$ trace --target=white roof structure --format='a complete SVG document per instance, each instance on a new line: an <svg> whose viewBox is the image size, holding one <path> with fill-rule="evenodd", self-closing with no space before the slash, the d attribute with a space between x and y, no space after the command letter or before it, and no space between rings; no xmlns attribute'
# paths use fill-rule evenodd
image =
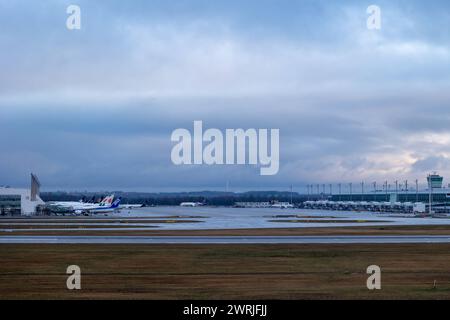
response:
<svg viewBox="0 0 450 320"><path fill-rule="evenodd" d="M16 188L0 187L0 196L20 196L20 207L22 215L32 215L36 213L36 207L39 205L43 205L46 203L39 197L39 190L40 186L39 183L34 175L32 175L31 185L31 189L22 189Z"/></svg>

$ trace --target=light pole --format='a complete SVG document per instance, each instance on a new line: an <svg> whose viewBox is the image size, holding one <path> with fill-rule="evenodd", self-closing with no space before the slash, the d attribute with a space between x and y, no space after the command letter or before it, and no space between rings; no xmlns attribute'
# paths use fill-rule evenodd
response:
<svg viewBox="0 0 450 320"><path fill-rule="evenodd" d="M377 201L377 182L375 182L377 181L373 182L374 190L374 201Z"/></svg>
<svg viewBox="0 0 450 320"><path fill-rule="evenodd" d="M418 202L418 179L415 180L416 184L416 202Z"/></svg>
<svg viewBox="0 0 450 320"><path fill-rule="evenodd" d="M293 185L291 185L290 188L290 203L292 206L293 202Z"/></svg>
<svg viewBox="0 0 450 320"><path fill-rule="evenodd" d="M395 181L396 189L396 201L399 201L398 196L398 180Z"/></svg>
<svg viewBox="0 0 450 320"><path fill-rule="evenodd" d="M361 182L361 191L362 189L361 201L364 201L364 182Z"/></svg>
<svg viewBox="0 0 450 320"><path fill-rule="evenodd" d="M408 181L409 180L405 180L405 186L406 198L405 202L408 202L409 201L408 197L409 198Z"/></svg>
<svg viewBox="0 0 450 320"><path fill-rule="evenodd" d="M385 187L386 201L388 201L388 181L385 181Z"/></svg>

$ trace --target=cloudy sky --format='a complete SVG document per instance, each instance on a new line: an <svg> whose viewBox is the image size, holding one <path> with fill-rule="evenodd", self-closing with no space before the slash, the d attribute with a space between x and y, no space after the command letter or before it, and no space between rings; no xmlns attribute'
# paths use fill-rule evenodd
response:
<svg viewBox="0 0 450 320"><path fill-rule="evenodd" d="M274 189L286 190L291 183L299 190L307 183L368 182L401 179L424 179L427 172L435 170L450 177L450 4L446 1L354 1L180 0L18 1L0 0L0 185L26 186L31 170L38 175L45 189L90 190L175 190L224 189L228 180L231 190ZM202 120L205 128L280 128L280 170L276 176L260 176L256 166L174 166L170 160L172 131L178 128L192 129L194 120ZM68 30L66 7L75 3L81 7L81 30ZM381 8L381 30L367 30L367 6L375 4Z"/></svg>

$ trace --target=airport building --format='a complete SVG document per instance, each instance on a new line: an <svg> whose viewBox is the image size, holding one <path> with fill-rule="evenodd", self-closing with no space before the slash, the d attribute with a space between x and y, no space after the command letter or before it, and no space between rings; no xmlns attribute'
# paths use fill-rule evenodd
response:
<svg viewBox="0 0 450 320"><path fill-rule="evenodd" d="M36 214L38 206L46 203L41 199L39 194L40 190L40 185L39 181L35 175L31 174L31 189L22 189L6 187L0 187L0 214L5 215L5 214L20 215L32 215Z"/></svg>
<svg viewBox="0 0 450 320"><path fill-rule="evenodd" d="M235 203L234 207L241 208L283 208L281 209L289 208L293 208L292 204L288 202L270 201L268 202L235 202Z"/></svg>
<svg viewBox="0 0 450 320"><path fill-rule="evenodd" d="M382 185L380 189L374 184L371 190L365 190L365 186L363 182L357 186L350 184L349 190L359 189L359 191L353 191L314 195L317 200L304 202L303 206L307 208L339 210L360 210L394 212L403 212L407 213L411 212L423 213L427 212L444 213L450 212L450 187L443 186L443 177L436 174L430 174L427 178L428 187L424 189L419 189L417 182L415 187L409 188L407 184L399 185L398 182L392 185L386 183ZM340 190L341 185L338 185ZM313 196L309 193L308 196Z"/></svg>
<svg viewBox="0 0 450 320"><path fill-rule="evenodd" d="M413 191L399 191L397 192L391 190L387 192L378 191L380 192L360 193L356 193L334 194L329 197L331 201L351 201L382 202L416 202L429 203L429 192L425 190L417 192ZM432 199L433 203L441 203L450 205L450 189L443 189L438 191L434 190L432 194Z"/></svg>
<svg viewBox="0 0 450 320"><path fill-rule="evenodd" d="M436 174L427 176L428 188L421 190L418 188L409 188L387 185L386 183L381 190L372 190L364 193L364 185L360 186L361 191L354 193L344 193L332 194L329 200L336 201L351 201L382 202L416 202L429 203L431 193L431 199L433 203L445 204L446 203L450 204L450 188L443 187L443 177Z"/></svg>
<svg viewBox="0 0 450 320"><path fill-rule="evenodd" d="M271 202L235 202L235 205L233 206L240 208L269 208L273 205L272 204Z"/></svg>

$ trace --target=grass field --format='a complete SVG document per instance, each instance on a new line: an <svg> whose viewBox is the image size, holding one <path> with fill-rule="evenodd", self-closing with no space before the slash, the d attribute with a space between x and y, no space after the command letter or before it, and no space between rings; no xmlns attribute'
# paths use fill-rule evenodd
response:
<svg viewBox="0 0 450 320"><path fill-rule="evenodd" d="M450 244L384 245L0 245L0 299L139 299L363 299L450 299ZM380 265L382 272L382 290L370 291L366 288L366 267L373 264ZM73 264L79 265L82 272L82 290L70 291L66 289L66 267ZM432 286L436 279L436 288Z"/></svg>

